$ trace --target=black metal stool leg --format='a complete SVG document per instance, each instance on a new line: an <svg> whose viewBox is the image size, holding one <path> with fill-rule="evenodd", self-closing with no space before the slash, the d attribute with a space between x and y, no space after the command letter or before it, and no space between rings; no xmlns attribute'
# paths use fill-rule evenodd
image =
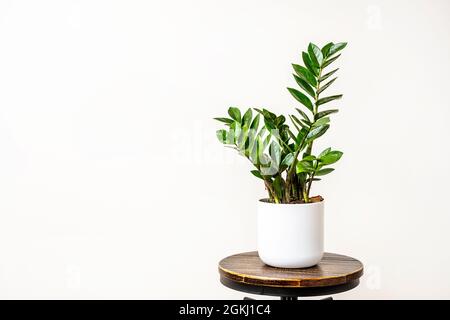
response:
<svg viewBox="0 0 450 320"><path fill-rule="evenodd" d="M297 301L298 299L298 297L290 296L282 296L281 295L280 300L285 301ZM333 300L333 297L329 296L331 297L328 297L320 299L321 300ZM244 297L243 300L256 300L256 299L249 297Z"/></svg>
<svg viewBox="0 0 450 320"><path fill-rule="evenodd" d="M280 299L284 301L294 301L298 300L298 297L281 296ZM328 297L320 299L321 300L333 300L333 297Z"/></svg>

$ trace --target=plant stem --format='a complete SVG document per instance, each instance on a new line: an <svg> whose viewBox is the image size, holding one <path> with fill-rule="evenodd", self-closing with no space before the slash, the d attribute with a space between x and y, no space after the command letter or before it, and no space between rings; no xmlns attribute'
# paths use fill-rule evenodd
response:
<svg viewBox="0 0 450 320"><path fill-rule="evenodd" d="M314 172L313 172L310 178L309 184L307 190L307 194L308 200L309 202L309 196L313 180L315 175Z"/></svg>
<svg viewBox="0 0 450 320"><path fill-rule="evenodd" d="M297 181L294 181L298 179L295 179L292 184L292 191L295 198L298 198L297 193L298 195L297 184L298 184Z"/></svg>
<svg viewBox="0 0 450 320"><path fill-rule="evenodd" d="M286 180L286 189L287 197L286 201L290 203L291 199L290 195L292 183L292 179L295 178L295 173L297 161L298 161L297 158L300 152L303 148L307 136L309 132L308 130L308 132L303 138L297 150L294 155L294 159L287 173Z"/></svg>
<svg viewBox="0 0 450 320"><path fill-rule="evenodd" d="M315 117L318 111L318 107L317 102L319 98L320 93L317 92L320 88L320 82L319 80L323 71L322 66L319 69L318 73L316 89L316 93L315 98L313 112L313 122L315 121ZM314 173L313 173L309 182L309 184L306 188L306 183L303 192L303 197L305 202L309 202L309 195L314 176ZM309 155L313 154L312 153L313 141L311 141L308 145L306 152Z"/></svg>
<svg viewBox="0 0 450 320"><path fill-rule="evenodd" d="M274 191L270 181L269 183L268 179L267 181L265 178L264 181L265 185L269 192L269 193L273 199L276 204L280 203L280 201L278 197Z"/></svg>
<svg viewBox="0 0 450 320"><path fill-rule="evenodd" d="M303 187L303 200L306 204L307 202L308 204L309 200L308 194L306 190L306 185L304 189Z"/></svg>
<svg viewBox="0 0 450 320"><path fill-rule="evenodd" d="M276 203L279 203L279 199L276 194L272 186L272 182L263 177L263 179L265 186L268 191L269 195L269 199L273 199ZM259 165L253 163L254 167L260 172L261 172L261 169Z"/></svg>

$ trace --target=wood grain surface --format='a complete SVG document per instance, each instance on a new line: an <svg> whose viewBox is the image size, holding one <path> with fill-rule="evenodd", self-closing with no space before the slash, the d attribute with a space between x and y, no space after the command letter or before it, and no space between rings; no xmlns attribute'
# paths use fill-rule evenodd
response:
<svg viewBox="0 0 450 320"><path fill-rule="evenodd" d="M233 255L223 259L219 263L219 270L220 276L236 282L254 285L276 287L290 287L294 288L331 286L344 284L360 278L363 273L363 264L359 261L348 256L331 253L325 253L320 263L314 267L302 269L288 269L271 267L263 263L260 259L256 251Z"/></svg>

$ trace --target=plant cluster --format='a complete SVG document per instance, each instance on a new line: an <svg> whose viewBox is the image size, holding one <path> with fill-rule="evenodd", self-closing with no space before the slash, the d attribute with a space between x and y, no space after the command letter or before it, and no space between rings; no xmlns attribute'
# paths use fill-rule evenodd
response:
<svg viewBox="0 0 450 320"><path fill-rule="evenodd" d="M216 132L219 141L227 146L236 150L243 156L250 160L254 167L251 173L263 181L268 192L270 202L276 203L311 202L310 193L313 182L330 173L335 169L329 166L335 163L342 157L343 152L328 148L316 155L312 153L314 141L323 135L330 127L330 115L336 113L339 109L324 109L324 105L341 98L342 94L324 96L324 92L334 83L337 77L333 77L339 69L327 70L340 56L340 51L345 48L346 43L330 43L320 48L311 42L308 47L307 52L302 52L303 65L297 64L291 64L295 72L293 76L299 88L287 88L291 95L301 104L303 109L295 108L297 114L290 114L289 118L292 124L292 128L287 124L285 116L276 114L266 109L250 108L242 114L240 108L232 107L228 109L228 117L214 118L225 124L226 128Z"/></svg>

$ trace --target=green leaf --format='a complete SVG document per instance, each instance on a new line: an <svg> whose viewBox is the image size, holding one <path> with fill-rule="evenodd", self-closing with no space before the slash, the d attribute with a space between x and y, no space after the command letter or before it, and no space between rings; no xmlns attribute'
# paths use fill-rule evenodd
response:
<svg viewBox="0 0 450 320"><path fill-rule="evenodd" d="M317 91L318 96L321 93L331 85L337 78L338 77L335 77L324 85L320 87Z"/></svg>
<svg viewBox="0 0 450 320"><path fill-rule="evenodd" d="M295 143L291 143L290 145L289 143L289 148L292 150L296 149L295 148ZM293 139L295 142L296 137L294 137Z"/></svg>
<svg viewBox="0 0 450 320"><path fill-rule="evenodd" d="M340 151L331 151L329 152L321 157L320 156L320 160L323 165L327 165L332 164L336 162L342 157L343 153Z"/></svg>
<svg viewBox="0 0 450 320"><path fill-rule="evenodd" d="M257 138L255 136L255 138L252 142L252 144L249 149L249 158L253 164L257 165L258 163L258 158L257 154L258 150L257 142Z"/></svg>
<svg viewBox="0 0 450 320"><path fill-rule="evenodd" d="M250 129L249 128L247 139L247 141L245 145L245 152L246 156L250 158L256 143L256 138L257 134L256 130Z"/></svg>
<svg viewBox="0 0 450 320"><path fill-rule="evenodd" d="M311 125L312 124L308 121L303 119L299 120L303 123L304 127L310 127Z"/></svg>
<svg viewBox="0 0 450 320"><path fill-rule="evenodd" d="M310 162L316 160L316 157L313 155L305 155L302 160L303 161L308 161Z"/></svg>
<svg viewBox="0 0 450 320"><path fill-rule="evenodd" d="M275 123L270 120L271 119L265 118L264 119L264 123L266 128L270 131L275 130L276 128Z"/></svg>
<svg viewBox="0 0 450 320"><path fill-rule="evenodd" d="M220 118L215 118L213 119L224 123L229 124L233 123L233 120L228 118L224 118L218 117Z"/></svg>
<svg viewBox="0 0 450 320"><path fill-rule="evenodd" d="M272 138L272 135L270 134L268 134L263 141L263 145L265 149L269 144Z"/></svg>
<svg viewBox="0 0 450 320"><path fill-rule="evenodd" d="M275 121L277 117L276 116L275 114L271 112L266 109L261 110L257 108L252 108L260 114L265 118L265 120Z"/></svg>
<svg viewBox="0 0 450 320"><path fill-rule="evenodd" d="M338 68L336 69L335 69L322 76L319 78L319 82L322 82L328 78L340 69Z"/></svg>
<svg viewBox="0 0 450 320"><path fill-rule="evenodd" d="M297 174L299 181L300 185L304 185L306 182L307 178L307 174L305 172L301 172Z"/></svg>
<svg viewBox="0 0 450 320"><path fill-rule="evenodd" d="M247 126L243 126L239 135L236 142L237 145L240 150L245 150L245 147L248 136L249 130Z"/></svg>
<svg viewBox="0 0 450 320"><path fill-rule="evenodd" d="M258 108L252 108L259 113L264 116L264 114L262 110Z"/></svg>
<svg viewBox="0 0 450 320"><path fill-rule="evenodd" d="M327 103L334 100L341 99L343 95L342 94L340 95L335 95L326 97L319 99L316 103L317 106Z"/></svg>
<svg viewBox="0 0 450 320"><path fill-rule="evenodd" d="M341 43L337 43L335 44L330 48L329 55L330 56L345 48L347 44L348 43L343 42Z"/></svg>
<svg viewBox="0 0 450 320"><path fill-rule="evenodd" d="M277 128L284 124L285 120L286 120L285 116L281 115L279 116L275 119L275 123Z"/></svg>
<svg viewBox="0 0 450 320"><path fill-rule="evenodd" d="M306 81L294 74L293 75L298 85L302 88L313 98L315 98L315 94L314 90Z"/></svg>
<svg viewBox="0 0 450 320"><path fill-rule="evenodd" d="M308 116L307 116L305 112L304 112L300 109L299 108L295 108L300 114L303 118L304 119L310 123L311 123L311 121Z"/></svg>
<svg viewBox="0 0 450 320"><path fill-rule="evenodd" d="M306 106L312 113L314 108L313 105L308 97L299 91L295 89L291 88L288 88L288 90L294 98L305 106Z"/></svg>
<svg viewBox="0 0 450 320"><path fill-rule="evenodd" d="M258 148L258 144L259 136L255 136L253 142L252 140L252 145L250 151L250 158L253 164L258 164L258 153L259 149Z"/></svg>
<svg viewBox="0 0 450 320"><path fill-rule="evenodd" d="M296 137L294 133L289 129L287 129L288 135L289 135L291 139L295 141ZM297 129L298 131L298 127L295 123L294 125ZM289 147L287 148L292 149L290 145L287 146Z"/></svg>
<svg viewBox="0 0 450 320"><path fill-rule="evenodd" d="M224 144L227 143L227 131L223 129L216 131L216 135L219 141Z"/></svg>
<svg viewBox="0 0 450 320"><path fill-rule="evenodd" d="M323 59L323 55L319 47L312 43L310 43L308 47L308 52L312 62L316 67L320 67L322 65Z"/></svg>
<svg viewBox="0 0 450 320"><path fill-rule="evenodd" d="M329 54L329 52L331 48L334 44L331 42L327 44L321 49L323 50L321 50L324 57L325 59Z"/></svg>
<svg viewBox="0 0 450 320"><path fill-rule="evenodd" d="M331 125L326 124L318 127L316 127L309 132L306 138L308 142L309 142L320 137L321 136L327 131L330 126Z"/></svg>
<svg viewBox="0 0 450 320"><path fill-rule="evenodd" d="M300 120L294 116L293 117L300 126L304 129L309 131L310 128L312 124L310 122L303 119Z"/></svg>
<svg viewBox="0 0 450 320"><path fill-rule="evenodd" d="M326 168L319 170L315 172L315 176L322 176L330 173L335 170L332 168Z"/></svg>
<svg viewBox="0 0 450 320"><path fill-rule="evenodd" d="M251 173L256 177L264 180L261 174L258 170L252 170Z"/></svg>
<svg viewBox="0 0 450 320"><path fill-rule="evenodd" d="M326 110L318 112L315 116L315 119L316 121L321 118L333 113L337 113L338 111L338 109L329 109L331 110Z"/></svg>
<svg viewBox="0 0 450 320"><path fill-rule="evenodd" d="M307 133L308 135L308 130L306 128L302 128L299 132L298 134L295 142L298 147L306 137Z"/></svg>
<svg viewBox="0 0 450 320"><path fill-rule="evenodd" d="M258 136L262 138L266 133L267 129L263 126L263 128L262 126L258 133Z"/></svg>
<svg viewBox="0 0 450 320"><path fill-rule="evenodd" d="M278 198L282 198L283 192L283 181L280 175L277 175L274 180L273 185L275 192L276 193Z"/></svg>
<svg viewBox="0 0 450 320"><path fill-rule="evenodd" d="M319 119L314 122L313 127L318 127L326 124L330 122L330 118L328 117L323 117Z"/></svg>
<svg viewBox="0 0 450 320"><path fill-rule="evenodd" d="M314 87L317 85L317 81L316 78L313 73L312 73L306 68L302 66L296 64L292 64L294 70L298 76L304 80L309 84Z"/></svg>
<svg viewBox="0 0 450 320"><path fill-rule="evenodd" d="M261 137L259 136L257 137L256 148L256 164L259 165L262 163L264 150L264 144Z"/></svg>
<svg viewBox="0 0 450 320"><path fill-rule="evenodd" d="M318 157L319 159L323 157L325 155L331 151L331 147L330 147L326 149L321 152Z"/></svg>
<svg viewBox="0 0 450 320"><path fill-rule="evenodd" d="M264 153L260 155L260 170L262 175L265 176L270 176L276 173L271 167L271 162L270 157L266 154Z"/></svg>
<svg viewBox="0 0 450 320"><path fill-rule="evenodd" d="M337 59L340 57L340 54L336 56L331 58L324 62L323 66L321 67L325 68L335 61Z"/></svg>
<svg viewBox="0 0 450 320"><path fill-rule="evenodd" d="M278 117L275 114L266 109L263 109L263 113L264 117L265 117L272 120L272 121L276 121L274 120Z"/></svg>
<svg viewBox="0 0 450 320"><path fill-rule="evenodd" d="M309 125L306 125L294 115L291 115L291 120L293 120L294 124L296 124L301 127L303 128L305 127L309 127Z"/></svg>
<svg viewBox="0 0 450 320"><path fill-rule="evenodd" d="M257 114L255 118L253 120L250 126L251 129L253 130L257 130L259 125L260 115L261 114Z"/></svg>
<svg viewBox="0 0 450 320"><path fill-rule="evenodd" d="M318 75L318 69L315 67L314 66L307 52L302 52L302 59L304 63L308 70L316 76Z"/></svg>
<svg viewBox="0 0 450 320"><path fill-rule="evenodd" d="M314 171L314 167L312 166L311 162L302 160L302 161L297 162L296 168L296 172L298 173L305 172L312 172Z"/></svg>
<svg viewBox="0 0 450 320"><path fill-rule="evenodd" d="M277 142L273 141L272 142L270 146L269 151L269 152L273 162L274 161L276 165L278 167L281 161L281 147Z"/></svg>
<svg viewBox="0 0 450 320"><path fill-rule="evenodd" d="M296 121L294 118L296 117L292 115L289 115L289 116L291 120L291 121L297 130L298 131L300 131L301 130L299 126L296 122L298 120L298 122L300 122L297 118Z"/></svg>
<svg viewBox="0 0 450 320"><path fill-rule="evenodd" d="M241 123L241 113L239 109L235 107L230 107L228 110L228 114L229 114L231 118L237 122Z"/></svg>
<svg viewBox="0 0 450 320"><path fill-rule="evenodd" d="M230 126L230 130L228 139L230 143L237 143L238 140L242 130L240 123L241 122L233 122Z"/></svg>
<svg viewBox="0 0 450 320"><path fill-rule="evenodd" d="M282 165L286 166L290 166L293 163L294 159L294 154L292 153L288 153L284 158L282 161L281 165L284 166Z"/></svg>
<svg viewBox="0 0 450 320"><path fill-rule="evenodd" d="M252 110L249 108L245 113L242 118L242 126L245 126L250 127L251 122L252 118Z"/></svg>

